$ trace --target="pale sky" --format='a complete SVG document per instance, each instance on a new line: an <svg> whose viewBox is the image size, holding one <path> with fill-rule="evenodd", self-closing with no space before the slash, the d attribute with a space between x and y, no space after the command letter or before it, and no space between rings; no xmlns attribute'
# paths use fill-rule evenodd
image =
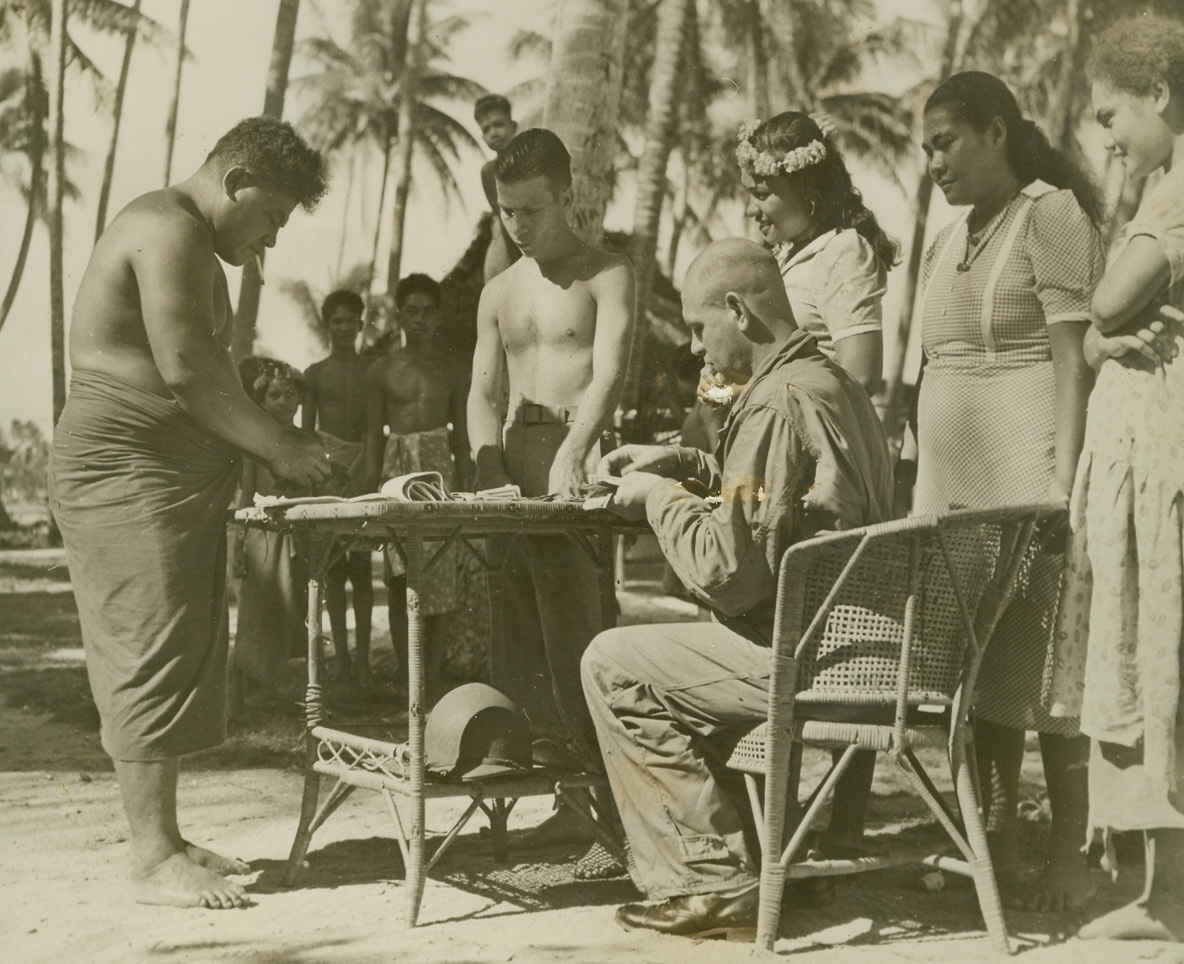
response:
<svg viewBox="0 0 1184 964"><path fill-rule="evenodd" d="M277 5L276 0L195 0L191 3L187 39L193 57L185 64L172 172L173 181L185 178L198 167L217 138L237 120L261 111ZM315 360L317 349L296 320L296 308L278 289L281 277L301 278L323 292L333 279L339 244L345 234L345 268L369 256L377 201L378 163L373 164L366 188L355 186L346 219L346 171L337 169L329 195L311 216L297 211L269 256L259 318L260 350L302 367ZM15 307L0 334L0 426L15 418L35 420L48 433L51 417L47 232L38 227ZM139 41L133 57L108 219L135 196L164 185L164 132L174 69L173 42L154 47ZM540 71L538 67L510 63L505 52L510 35L521 26L548 33L556 0L438 0L437 9L469 15L473 27L459 36L452 52L453 70L500 92ZM82 200L66 206L65 290L67 318L92 246L98 194L111 128L109 110L96 105L89 83L70 78L66 93L66 138L86 153L70 171L82 192ZM477 172L484 155L472 153L457 173L465 199L446 208L430 174L413 187L405 236L403 272L424 271L440 278L465 250L485 204ZM912 222L911 204L901 193L853 164L856 181L885 227L899 238L908 238ZM0 181L0 284L7 284L23 227L24 203L10 185ZM107 76L117 78L123 43L79 29L74 37ZM342 42L347 37L337 3L321 0L328 24L303 0L297 38L330 31ZM892 271L885 307L886 343L892 344L904 271ZM175 32L180 4L178 0L144 0L143 12ZM608 215L608 227L627 230L632 220L632 194L627 183ZM932 232L953 216L938 193L929 223ZM928 6L901 0L881 0L885 14ZM453 113L477 135L469 104L458 104ZM285 117L297 118L303 109L289 90ZM238 269L227 268L232 297L238 298ZM738 210L728 220L738 234L746 229ZM309 68L297 57L291 75L297 78ZM15 159L0 159L7 172Z"/></svg>
<svg viewBox="0 0 1184 964"><path fill-rule="evenodd" d="M171 179L179 181L196 170L218 137L238 120L261 112L277 6L276 0L192 0L186 42L192 53L184 68ZM259 317L260 348L302 367L314 360L315 347L293 321L295 306L277 290L281 277L301 278L322 291L332 282L344 221L347 172L339 169L326 198L312 215L296 212L269 255ZM39 225L14 308L0 334L0 423L5 429L13 418L36 420L48 433L52 412L49 328L48 235ZM164 185L165 129L175 66L175 40L156 47L137 41L131 66L107 222L134 197ZM81 201L66 205L65 293L67 317L93 244L98 195L111 131L110 110L96 106L90 83L70 77L66 91L66 139L86 152L70 173L82 192ZM486 204L477 173L485 154L470 153L458 176L465 199L446 208L431 175L411 191L402 269L442 276L461 255ZM433 6L469 15L472 25L455 46L453 71L499 91L530 76L533 69L508 63L505 44L518 25L548 31L551 4L542 0L446 0ZM370 172L370 190L354 186L344 262L346 268L369 257L377 202L378 164ZM0 182L0 285L7 285L23 230L24 202L9 183ZM79 28L73 37L113 84L122 58L122 42ZM180 5L179 0L144 0L142 11L175 33ZM323 23L308 0L303 0L297 27L297 38L323 33ZM347 39L337 3L320 0L337 40ZM478 135L469 104L458 104L453 114ZM289 90L284 117L292 119L302 111ZM226 267L232 298L237 299L239 270ZM297 57L290 75L295 78L309 69ZM0 159L5 171L16 170L16 159ZM10 62L11 55L0 51L0 65Z"/></svg>

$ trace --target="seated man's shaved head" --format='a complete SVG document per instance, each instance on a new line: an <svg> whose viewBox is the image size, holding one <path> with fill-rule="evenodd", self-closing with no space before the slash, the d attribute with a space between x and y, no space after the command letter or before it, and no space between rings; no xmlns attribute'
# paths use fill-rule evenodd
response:
<svg viewBox="0 0 1184 964"><path fill-rule="evenodd" d="M698 255L687 270L683 287L683 298L705 305L724 306L726 294L730 291L740 295L751 310L766 323L776 319L792 324L793 317L781 274L774 256L760 245L747 239L730 238L714 241Z"/></svg>

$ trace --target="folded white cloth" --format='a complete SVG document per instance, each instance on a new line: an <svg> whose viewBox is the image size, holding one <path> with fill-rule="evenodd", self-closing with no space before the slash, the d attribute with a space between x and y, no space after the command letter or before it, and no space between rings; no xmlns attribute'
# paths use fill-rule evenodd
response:
<svg viewBox="0 0 1184 964"><path fill-rule="evenodd" d="M383 496L401 501L417 502L436 501L449 501L450 495L440 472L433 471L423 471L398 476L385 482L379 490Z"/></svg>

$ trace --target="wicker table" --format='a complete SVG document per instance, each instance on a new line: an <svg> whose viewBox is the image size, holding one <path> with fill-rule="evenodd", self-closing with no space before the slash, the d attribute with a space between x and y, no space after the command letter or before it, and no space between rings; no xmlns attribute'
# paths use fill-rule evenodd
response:
<svg viewBox="0 0 1184 964"><path fill-rule="evenodd" d="M239 524L292 533L301 546L308 564L308 685L306 699L306 773L300 819L283 882L294 884L314 833L355 788L381 792L393 816L406 869L406 920L411 927L416 923L427 872L479 808L489 817L495 856L504 859L506 818L518 797L553 793L588 817L586 790L602 781L596 774L560 772L538 768L520 774L481 781L449 780L425 776L424 735L423 615L420 611L420 589L451 545L473 553L490 575L490 678L497 687L504 670L504 623L500 575L507 552L517 538L566 532L575 538L598 564L606 629L615 619L612 534L649 531L645 523L630 523L603 509L586 511L580 502L529 500L498 501L400 502L386 500L353 502L294 502L239 510L234 517ZM347 552L392 546L405 562L407 577L408 742L395 744L323 725L323 668L322 579L327 569ZM425 859L424 818L426 798L468 796L473 801L428 863ZM321 775L336 778L337 783L318 810ZM482 542L488 536L506 537Z"/></svg>

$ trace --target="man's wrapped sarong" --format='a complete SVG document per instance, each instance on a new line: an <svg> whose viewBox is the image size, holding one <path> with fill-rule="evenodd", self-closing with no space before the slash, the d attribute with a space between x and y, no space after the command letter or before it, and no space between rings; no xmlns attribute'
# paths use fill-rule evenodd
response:
<svg viewBox="0 0 1184 964"><path fill-rule="evenodd" d="M234 493L240 454L236 448L197 425L177 403L96 372L74 372L68 400L55 432L50 479L52 509L63 536L74 594L77 602L91 688L101 717L103 748L116 760L149 761L175 757L221 743L225 735L228 624L225 570L225 515Z"/></svg>
<svg viewBox="0 0 1184 964"><path fill-rule="evenodd" d="M316 433L324 445L327 456L348 471L348 477L336 477L316 488L316 494L349 497L363 493L363 489L361 476L364 460L364 447L362 442L349 442L322 430Z"/></svg>

